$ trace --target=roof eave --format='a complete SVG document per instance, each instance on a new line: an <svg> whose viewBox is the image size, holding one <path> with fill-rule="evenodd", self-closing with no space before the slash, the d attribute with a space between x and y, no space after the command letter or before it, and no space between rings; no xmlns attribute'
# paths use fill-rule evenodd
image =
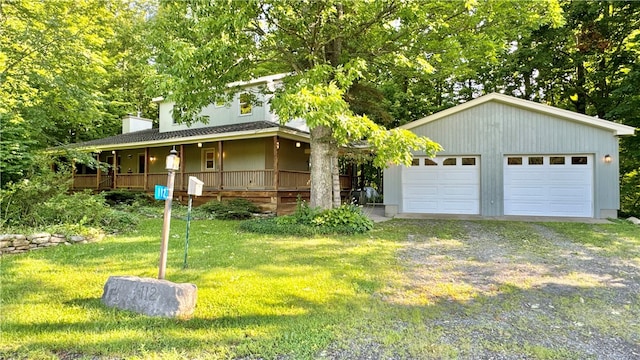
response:
<svg viewBox="0 0 640 360"><path fill-rule="evenodd" d="M276 127L254 130L241 131L217 134L210 134L194 136L189 136L158 140L145 141L126 143L99 145L93 145L75 148L81 151L92 151L92 152L149 147L169 146L183 144L194 144L200 142L214 141L237 140L256 138L261 138L279 135L294 140L307 141L310 135L293 129Z"/></svg>
<svg viewBox="0 0 640 360"><path fill-rule="evenodd" d="M614 135L621 136L634 135L636 129L629 126L585 115L539 103L497 93L491 93L464 103L398 127L409 130L428 123L491 101L494 101L533 111L534 111L576 122L613 131Z"/></svg>

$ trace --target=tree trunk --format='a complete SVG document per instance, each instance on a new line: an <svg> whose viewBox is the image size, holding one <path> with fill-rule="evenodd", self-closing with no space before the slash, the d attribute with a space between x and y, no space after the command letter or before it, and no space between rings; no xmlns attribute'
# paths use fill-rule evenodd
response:
<svg viewBox="0 0 640 360"><path fill-rule="evenodd" d="M341 203L341 192L339 170L338 157L337 152L337 148L331 153L332 172L333 188L333 207L335 208L340 207Z"/></svg>
<svg viewBox="0 0 640 360"><path fill-rule="evenodd" d="M576 112L582 114L586 114L586 107L587 103L586 92L585 85L586 87L586 77L585 72L586 72L584 64L582 61L579 61L577 65L577 71L576 88L577 86L576 92L578 97L575 103L576 108Z"/></svg>
<svg viewBox="0 0 640 360"><path fill-rule="evenodd" d="M311 166L311 183L310 206L329 210L332 206L332 166L331 162L334 145L331 140L331 129L325 126L319 126L310 130L310 136L311 154L310 158Z"/></svg>

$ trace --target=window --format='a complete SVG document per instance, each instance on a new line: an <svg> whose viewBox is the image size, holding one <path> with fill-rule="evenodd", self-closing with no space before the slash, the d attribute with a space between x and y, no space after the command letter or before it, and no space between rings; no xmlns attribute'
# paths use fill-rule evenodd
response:
<svg viewBox="0 0 640 360"><path fill-rule="evenodd" d="M457 163L457 159L455 158L448 158L444 160L443 165L446 166L455 166Z"/></svg>
<svg viewBox="0 0 640 360"><path fill-rule="evenodd" d="M507 164L510 165L521 165L523 164L522 159L522 157L508 157L507 160Z"/></svg>
<svg viewBox="0 0 640 360"><path fill-rule="evenodd" d="M416 158L414 158L413 157L411 166L419 166L420 164L420 160Z"/></svg>
<svg viewBox="0 0 640 360"><path fill-rule="evenodd" d="M437 166L437 163L431 159L426 158L425 161L425 166Z"/></svg>
<svg viewBox="0 0 640 360"><path fill-rule="evenodd" d="M241 93L239 96L240 115L250 115L252 112L251 95L248 93Z"/></svg>
<svg viewBox="0 0 640 360"><path fill-rule="evenodd" d="M476 164L476 158L462 158L462 165L465 166L475 166Z"/></svg>
<svg viewBox="0 0 640 360"><path fill-rule="evenodd" d="M215 170L216 168L216 151L212 149L205 149L207 150L203 150L203 155L204 165L203 163L204 170L210 170L208 171Z"/></svg>
<svg viewBox="0 0 640 360"><path fill-rule="evenodd" d="M565 157L563 156L561 157L550 157L550 164L553 165L564 165L565 163Z"/></svg>
<svg viewBox="0 0 640 360"><path fill-rule="evenodd" d="M531 165L543 165L544 161L542 160L545 158L541 157L529 157L528 160L528 164Z"/></svg>
<svg viewBox="0 0 640 360"><path fill-rule="evenodd" d="M585 156L572 156L571 160L571 164L574 165L587 165L587 157Z"/></svg>

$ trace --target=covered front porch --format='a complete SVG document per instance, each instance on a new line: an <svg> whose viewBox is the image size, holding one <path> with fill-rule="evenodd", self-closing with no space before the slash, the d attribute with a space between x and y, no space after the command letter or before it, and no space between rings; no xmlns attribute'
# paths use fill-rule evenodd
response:
<svg viewBox="0 0 640 360"><path fill-rule="evenodd" d="M198 199L198 203L214 199L220 200L237 197L246 198L257 203L265 209L280 212L285 208L290 209L298 196L304 199L309 198L310 182L309 160L310 150L309 144L301 139L289 139L277 135L256 138L224 140L220 139L204 139L198 142L170 145L137 147L127 144L127 148L93 150L94 157L104 165L101 172L83 165L76 166L72 186L73 190L90 189L98 191L117 189L127 189L153 193L155 185L167 185L167 172L164 168L165 158L174 146L181 160L179 169L175 174L175 196L179 200L186 196L189 176L193 176L204 182L202 198ZM340 186L346 196L351 188L351 175L340 175Z"/></svg>
<svg viewBox="0 0 640 360"><path fill-rule="evenodd" d="M208 191L235 190L245 191L250 190L310 190L310 172L306 171L284 170L248 170L200 172L176 172L175 183L175 190L186 190L189 176L194 176L204 182L203 189ZM167 173L139 173L109 174L105 173L89 174L73 174L73 189L95 189L99 190L118 189L125 189L140 190L153 192L155 185L166 185L167 179ZM342 190L349 190L351 186L350 175L340 175L340 185Z"/></svg>

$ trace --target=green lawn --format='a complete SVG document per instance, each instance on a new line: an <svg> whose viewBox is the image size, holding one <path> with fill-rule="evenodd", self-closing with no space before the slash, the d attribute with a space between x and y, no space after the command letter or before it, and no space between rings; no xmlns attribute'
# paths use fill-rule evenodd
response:
<svg viewBox="0 0 640 360"><path fill-rule="evenodd" d="M395 257L409 236L452 242L465 237L465 230L455 221L440 221L424 227L419 221L396 220L381 224L366 235L304 238L267 236L239 232L235 221L192 221L188 269L182 269L184 244L185 221L172 221L166 280L195 283L199 288L195 315L189 320L154 318L104 307L100 300L105 282L110 275L156 277L162 219L146 219L134 233L107 238L99 243L51 248L26 254L2 256L0 267L0 358L33 359L131 358L160 359L274 358L284 355L291 359L323 357L325 349L347 349L361 340L389 348L400 358L430 357L435 358L455 358L466 351L458 345L442 342L446 329L432 324L438 323L440 316L465 318L486 312L486 303L496 303L499 311L509 310L517 302L523 287L505 286L497 298L479 297L474 301L441 301L410 306L386 301L385 296L402 292L404 269ZM603 225L544 224L549 228L570 238L578 245L595 246L640 265L640 230L625 224ZM526 237L530 225L519 223L478 222L482 226L505 236ZM562 358L563 352L547 353L547 349L532 344L525 354L532 358ZM630 305L630 314L638 311L638 303Z"/></svg>
<svg viewBox="0 0 640 360"><path fill-rule="evenodd" d="M106 239L98 243L55 248L2 258L1 297L2 335L0 339L0 354L30 358L64 357L68 354L171 358L195 357L224 358L257 354L268 359L280 354L291 354L296 358L310 357L331 342L352 314L362 314L373 301L369 295L379 288L385 274L393 269L393 255L396 243L372 238L377 232L362 236L344 237L292 238L239 233L235 221L193 221L191 229L188 269L182 270L184 243L185 221L172 221L166 280L195 283L198 287L197 307L193 319L186 321L153 318L103 307L100 300L104 284L110 275L157 276L161 219L144 220L135 233Z"/></svg>

